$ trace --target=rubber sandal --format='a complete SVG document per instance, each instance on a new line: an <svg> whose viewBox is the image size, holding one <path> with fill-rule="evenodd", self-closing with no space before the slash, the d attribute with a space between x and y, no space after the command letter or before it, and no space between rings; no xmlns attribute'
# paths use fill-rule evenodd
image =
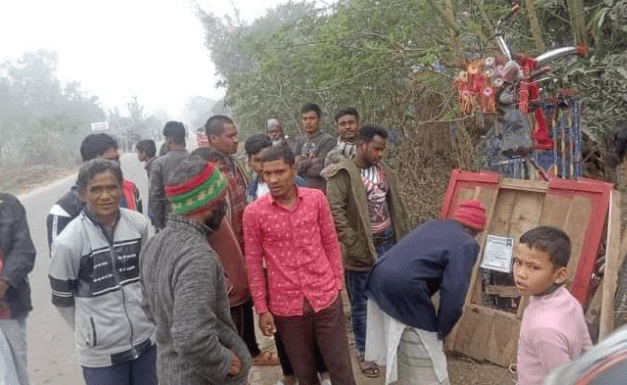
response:
<svg viewBox="0 0 627 385"><path fill-rule="evenodd" d="M363 356L361 356L359 364L360 364L360 368L365 377L372 378L376 378L380 376L380 369L378 365L374 362L372 361L365 361Z"/></svg>
<svg viewBox="0 0 627 385"><path fill-rule="evenodd" d="M275 353L268 351L264 351L257 356L253 358L252 362L253 366L274 366L278 365L278 357Z"/></svg>

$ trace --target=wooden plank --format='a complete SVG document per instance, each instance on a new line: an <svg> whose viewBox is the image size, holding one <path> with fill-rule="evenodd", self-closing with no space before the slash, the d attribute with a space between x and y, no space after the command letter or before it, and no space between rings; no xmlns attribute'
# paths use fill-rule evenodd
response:
<svg viewBox="0 0 627 385"><path fill-rule="evenodd" d="M576 196L572 199L571 207L568 211L563 229L568 235L571 241L571 256L567 268L567 284L569 288L576 274L584 242L587 229L589 225L589 219L591 212L591 199L586 197Z"/></svg>
<svg viewBox="0 0 627 385"><path fill-rule="evenodd" d="M520 320L513 319L503 312L494 313L487 345L488 349L484 358L498 365L506 367L516 361L517 349L517 344L520 331Z"/></svg>
<svg viewBox="0 0 627 385"><path fill-rule="evenodd" d="M485 238L488 231L484 231L482 234L479 242L480 248L478 256L474 266L469 285L469 289L466 295L465 303L481 303L482 291L482 283L480 277L480 271L479 266L485 244ZM487 212L487 218L486 229L491 228L497 204L499 201L499 190L486 188L481 191L477 191L477 196L482 202L486 208Z"/></svg>
<svg viewBox="0 0 627 385"><path fill-rule="evenodd" d="M564 228L567 214L572 202L572 198L564 197L554 194L547 194L545 197L541 215L538 224L539 225L553 226L561 229Z"/></svg>
<svg viewBox="0 0 627 385"><path fill-rule="evenodd" d="M542 181L536 180L531 180L515 179L503 178L500 184L500 188L504 189L508 189L521 190L532 192L546 193L549 188L549 182Z"/></svg>
<svg viewBox="0 0 627 385"><path fill-rule="evenodd" d="M509 227L510 220L517 194L517 191L513 190L499 190L494 210L491 214L491 220L487 227L486 233L499 236L508 236L507 230Z"/></svg>
<svg viewBox="0 0 627 385"><path fill-rule="evenodd" d="M608 225L606 243L606 264L603 285L599 330L599 340L605 338L608 334L612 332L614 323L614 297L616 290L620 256L621 215L620 204L620 192L613 190L610 194L610 203L608 215Z"/></svg>
<svg viewBox="0 0 627 385"><path fill-rule="evenodd" d="M473 307L466 309L461 320L460 320L455 339L455 351L466 355L478 360L484 360L487 349L487 344L492 322L493 315L483 311L478 307Z"/></svg>
<svg viewBox="0 0 627 385"><path fill-rule="evenodd" d="M484 294L497 295L512 298L517 298L521 296L519 292L515 286L511 286L489 285L484 285L483 290Z"/></svg>
<svg viewBox="0 0 627 385"><path fill-rule="evenodd" d="M544 202L545 194L534 192L519 191L511 216L510 225L508 232L509 236L513 238L517 241L524 232L537 226L542 210Z"/></svg>
<svg viewBox="0 0 627 385"><path fill-rule="evenodd" d="M600 318L602 300L603 284L603 280L601 280L590 301L586 310L585 315L586 324L594 326L590 331L590 334L593 344L598 341L599 327L598 329Z"/></svg>

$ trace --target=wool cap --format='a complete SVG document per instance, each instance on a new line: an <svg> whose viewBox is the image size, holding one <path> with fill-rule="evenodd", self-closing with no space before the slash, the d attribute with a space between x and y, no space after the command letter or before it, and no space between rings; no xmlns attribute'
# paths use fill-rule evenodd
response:
<svg viewBox="0 0 627 385"><path fill-rule="evenodd" d="M166 186L165 192L172 205L172 213L179 214L191 214L211 207L226 195L228 184L228 180L218 169L212 162L207 162L207 165L201 173L180 184Z"/></svg>
<svg viewBox="0 0 627 385"><path fill-rule="evenodd" d="M485 229L487 218L485 206L477 198L460 202L453 218L464 225L481 231Z"/></svg>

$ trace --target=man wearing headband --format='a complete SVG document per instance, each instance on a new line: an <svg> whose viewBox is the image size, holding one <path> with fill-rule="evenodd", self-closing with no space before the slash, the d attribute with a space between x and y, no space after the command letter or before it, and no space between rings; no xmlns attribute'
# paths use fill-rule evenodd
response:
<svg viewBox="0 0 627 385"><path fill-rule="evenodd" d="M165 192L173 207L164 229L149 241L142 252L141 278L144 286L148 312L157 326L156 336L158 347L157 369L159 384L246 384L251 358L246 345L239 335L230 315L224 270L216 254L207 241L208 236L219 228L226 211L225 195L227 191L228 181L215 165L198 157L193 157L188 160L183 160L168 181Z"/></svg>

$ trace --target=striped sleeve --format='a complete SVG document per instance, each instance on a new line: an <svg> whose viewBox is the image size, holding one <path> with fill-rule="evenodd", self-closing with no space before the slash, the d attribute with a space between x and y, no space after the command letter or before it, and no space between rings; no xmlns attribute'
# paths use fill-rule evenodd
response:
<svg viewBox="0 0 627 385"><path fill-rule="evenodd" d="M49 276L52 294L52 304L59 307L69 307L74 306L74 301L76 282L78 278L78 264L73 262L79 258L75 258L71 249L62 243L54 242L52 246L51 258L49 270Z"/></svg>

